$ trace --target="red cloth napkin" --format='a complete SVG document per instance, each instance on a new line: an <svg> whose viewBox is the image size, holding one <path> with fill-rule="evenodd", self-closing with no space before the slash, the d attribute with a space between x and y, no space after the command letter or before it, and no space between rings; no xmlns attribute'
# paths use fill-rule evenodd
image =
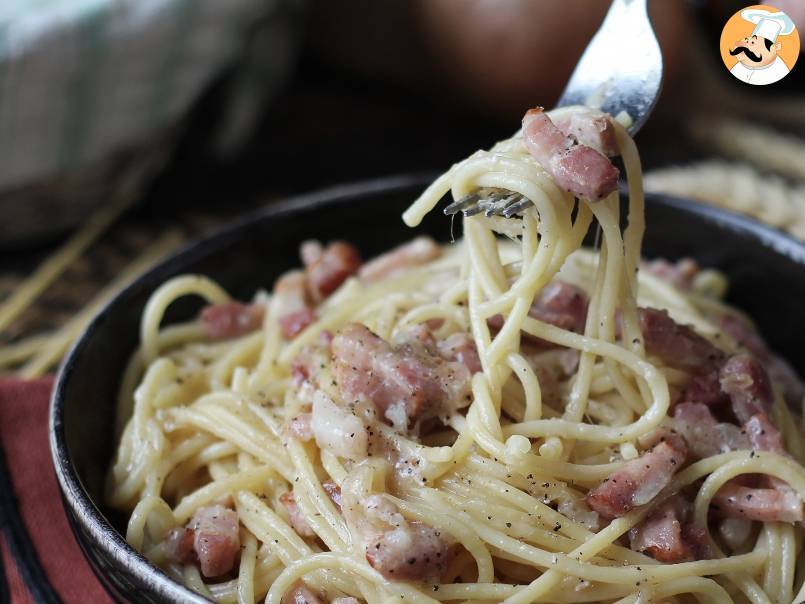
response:
<svg viewBox="0 0 805 604"><path fill-rule="evenodd" d="M15 603L52 602L105 604L113 602L93 573L76 542L63 510L50 454L48 435L48 405L54 378L49 377L36 380L0 379L0 439L3 454L0 460L0 517L2 521L2 534L0 538L0 552L2 563L2 576L0 580L0 600Z"/></svg>

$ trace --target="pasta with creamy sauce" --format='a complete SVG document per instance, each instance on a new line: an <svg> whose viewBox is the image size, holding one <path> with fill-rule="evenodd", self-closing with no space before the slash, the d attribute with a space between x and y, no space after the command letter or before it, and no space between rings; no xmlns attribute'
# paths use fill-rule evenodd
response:
<svg viewBox="0 0 805 604"><path fill-rule="evenodd" d="M515 218L476 215L463 220L463 240L443 247L423 236L366 263L348 242L305 242L301 248L303 269L289 271L248 304L234 301L216 283L198 274L175 277L154 291L142 317L141 343L123 375L118 411L120 443L108 480L108 503L130 514L126 540L177 580L215 601L284 603L493 602L791 602L803 596L802 524L805 477L801 424L788 407L801 405L804 389L795 372L769 349L745 316L722 302L727 280L717 271L700 270L693 261L640 261L644 226L640 163L634 143L617 120L584 107L530 112L516 135L458 163L431 185L402 215L412 228L450 192L455 200L485 189L516 192L534 203ZM199 295L209 303L198 320L161 327L164 311L174 300ZM622 223L613 156L621 156L628 180L628 227ZM601 229L598 249L581 247L593 222Z"/></svg>

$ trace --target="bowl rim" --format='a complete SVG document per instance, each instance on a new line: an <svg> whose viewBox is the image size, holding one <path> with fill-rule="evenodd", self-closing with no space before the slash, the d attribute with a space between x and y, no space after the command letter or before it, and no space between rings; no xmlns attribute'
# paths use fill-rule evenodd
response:
<svg viewBox="0 0 805 604"><path fill-rule="evenodd" d="M173 579L129 545L123 536L106 519L78 476L65 441L64 413L68 383L75 376L77 360L89 340L119 303L135 293L146 283L163 280L179 264L191 263L228 244L240 231L256 221L271 217L279 217L301 211L311 211L320 205L342 203L379 193L409 190L416 187L425 188L434 178L433 172L417 172L371 179L328 187L267 204L232 220L189 242L159 261L147 271L129 283L102 306L70 348L57 374L50 401L48 430L51 455L66 514L75 533L75 522L87 533L92 542L119 566L124 566L141 584L148 585L157 595L170 601L203 603L209 601ZM704 218L719 228L746 233L763 245L805 267L805 244L782 232L744 216L723 209L669 195L646 192L647 203L658 203ZM90 557L81 544L86 559ZM91 563L96 574L101 572ZM105 581L100 582L109 590Z"/></svg>

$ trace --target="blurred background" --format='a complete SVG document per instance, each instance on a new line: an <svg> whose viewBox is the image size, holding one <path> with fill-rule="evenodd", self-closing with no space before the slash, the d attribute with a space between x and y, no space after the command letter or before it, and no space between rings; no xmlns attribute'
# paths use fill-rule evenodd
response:
<svg viewBox="0 0 805 604"><path fill-rule="evenodd" d="M181 242L262 204L331 184L410 171L438 173L460 158L515 132L527 107L553 104L609 6L604 0L6 0L0 7L0 341L0 373L16 368L31 377L52 368L94 309L125 281ZM666 61L664 91L654 115L638 137L649 189L667 191L738 211L805 239L805 61L775 86L751 87L732 78L720 59L718 45L723 23L746 4L725 0L650 0L650 10ZM787 12L805 32L805 0L785 0L771 3Z"/></svg>

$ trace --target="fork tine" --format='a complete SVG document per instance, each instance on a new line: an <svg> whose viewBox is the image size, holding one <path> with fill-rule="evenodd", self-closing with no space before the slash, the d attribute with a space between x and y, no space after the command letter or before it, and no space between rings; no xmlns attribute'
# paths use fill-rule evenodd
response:
<svg viewBox="0 0 805 604"><path fill-rule="evenodd" d="M503 203L502 203L496 207L494 213L495 215L504 216L507 209L512 206L521 202L526 198L522 195L518 193L514 193L506 198Z"/></svg>
<svg viewBox="0 0 805 604"><path fill-rule="evenodd" d="M507 218L510 218L515 215L529 207L533 202L529 199L523 196L522 199L515 203L510 205L503 211L503 215Z"/></svg>
<svg viewBox="0 0 805 604"><path fill-rule="evenodd" d="M463 210L463 217L470 217L480 213L484 211L484 209L479 203L469 207Z"/></svg>
<svg viewBox="0 0 805 604"><path fill-rule="evenodd" d="M487 217L499 215L509 218L529 206L532 202L527 198L519 193L505 190L481 189L451 203L443 210L446 215L454 215L460 212L467 218L484 212Z"/></svg>
<svg viewBox="0 0 805 604"><path fill-rule="evenodd" d="M479 199L478 191L453 202L445 207L443 211L445 215L450 215L455 214L475 204Z"/></svg>
<svg viewBox="0 0 805 604"><path fill-rule="evenodd" d="M489 198L483 199L479 201L478 206L484 212L486 216L490 216L495 210L499 201L497 197L493 196Z"/></svg>
<svg viewBox="0 0 805 604"><path fill-rule="evenodd" d="M490 203L486 207L485 215L488 217L494 215L499 215L503 209L509 205L514 200L518 197L518 194L513 192L499 194L490 199Z"/></svg>

